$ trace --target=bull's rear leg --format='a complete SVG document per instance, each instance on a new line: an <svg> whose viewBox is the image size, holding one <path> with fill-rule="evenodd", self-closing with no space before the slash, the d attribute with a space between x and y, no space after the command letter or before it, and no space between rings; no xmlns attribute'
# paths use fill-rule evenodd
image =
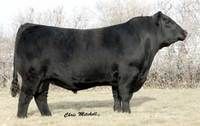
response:
<svg viewBox="0 0 200 126"><path fill-rule="evenodd" d="M35 100L35 101L40 112L42 116L51 116L51 111L50 113L49 107L47 103L47 98L49 86L49 83L45 82L43 83L41 83L38 88L34 96Z"/></svg>
<svg viewBox="0 0 200 126"><path fill-rule="evenodd" d="M118 87L116 86L112 86L112 91L114 100L114 104L113 109L114 111L121 112L121 99L119 93Z"/></svg>
<svg viewBox="0 0 200 126"><path fill-rule="evenodd" d="M18 107L17 117L22 118L23 118L27 117L27 112L29 104L33 96L31 95L26 94L25 92L21 91L19 98Z"/></svg>
<svg viewBox="0 0 200 126"><path fill-rule="evenodd" d="M30 102L33 97L34 94L36 90L37 84L38 81L32 80L26 80L22 79L22 84L21 91L19 97L18 108L17 117L22 118L28 117L27 116L28 107L30 103Z"/></svg>

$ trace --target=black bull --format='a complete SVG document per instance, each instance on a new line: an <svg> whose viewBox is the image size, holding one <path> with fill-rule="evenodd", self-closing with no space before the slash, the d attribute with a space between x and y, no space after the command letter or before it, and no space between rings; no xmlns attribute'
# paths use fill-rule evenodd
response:
<svg viewBox="0 0 200 126"><path fill-rule="evenodd" d="M170 18L160 12L159 12L151 16L135 17L125 23L97 29L88 29L84 30L53 27L34 24L25 24L20 27L17 34L15 47L14 60L14 66L13 79L11 87L11 92L12 96L16 96L20 91L17 117L26 117L27 115L28 106L33 96L42 115L51 115L47 102L47 95L49 86L49 82L74 92L96 86L108 85L112 86L112 90L114 101L114 111L130 112L129 102L132 96L132 94L140 89L146 80L149 70L155 55L160 49L178 41L186 39L187 33L183 29ZM18 82L17 73L21 75L22 79L21 92Z"/></svg>

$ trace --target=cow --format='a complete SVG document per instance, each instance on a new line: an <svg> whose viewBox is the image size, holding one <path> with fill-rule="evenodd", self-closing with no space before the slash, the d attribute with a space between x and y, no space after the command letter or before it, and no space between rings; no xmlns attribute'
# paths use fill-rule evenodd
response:
<svg viewBox="0 0 200 126"><path fill-rule="evenodd" d="M36 103L41 115L47 116L51 115L47 102L47 96L50 83L75 92L97 86L111 86L114 100L113 110L117 112L129 113L131 112L129 104L133 94L139 90L143 85L147 78L148 73L153 60L157 52L164 47L166 47L176 42L186 40L187 32L180 27L176 22L160 11L151 16L141 16L133 18L124 23L106 27L93 29L78 29L62 28L28 23L21 25L17 33L14 54L14 61L13 78L11 86L11 94L14 98L19 92L18 110L17 117L22 118L27 117L27 112L30 101L34 97ZM21 87L18 83L18 73L22 79Z"/></svg>

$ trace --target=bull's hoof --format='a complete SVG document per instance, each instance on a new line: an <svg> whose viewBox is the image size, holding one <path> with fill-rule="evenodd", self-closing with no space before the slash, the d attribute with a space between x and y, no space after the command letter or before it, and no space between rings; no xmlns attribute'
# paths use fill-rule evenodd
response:
<svg viewBox="0 0 200 126"><path fill-rule="evenodd" d="M131 111L130 109L122 109L122 112L125 113L129 113L130 115Z"/></svg>
<svg viewBox="0 0 200 126"><path fill-rule="evenodd" d="M122 112L125 113L131 113L131 110L128 103L124 103L123 105L122 103Z"/></svg>
<svg viewBox="0 0 200 126"><path fill-rule="evenodd" d="M17 117L21 119L27 118L27 115L19 114L17 114Z"/></svg>
<svg viewBox="0 0 200 126"><path fill-rule="evenodd" d="M121 112L122 111L121 106L120 104L116 104L113 106L113 110L116 112Z"/></svg>
<svg viewBox="0 0 200 126"><path fill-rule="evenodd" d="M49 111L50 112L41 113L42 116L52 116L51 112Z"/></svg>

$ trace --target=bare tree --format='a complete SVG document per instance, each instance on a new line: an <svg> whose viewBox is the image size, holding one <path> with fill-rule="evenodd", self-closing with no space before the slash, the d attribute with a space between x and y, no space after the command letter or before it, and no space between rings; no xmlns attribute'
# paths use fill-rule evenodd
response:
<svg viewBox="0 0 200 126"><path fill-rule="evenodd" d="M87 28L89 21L89 13L87 9L88 8L79 8L81 9L77 8L73 8L75 9L73 11L78 13L71 15L68 23L70 24L67 26L74 28L83 29Z"/></svg>
<svg viewBox="0 0 200 126"><path fill-rule="evenodd" d="M125 0L127 1L121 0L111 0L109 1L99 1L97 4L97 10L102 13L101 14L100 18L101 22L105 25L118 24L128 20L128 19L148 13L148 9L147 8L143 9L137 4L136 3L137 0Z"/></svg>
<svg viewBox="0 0 200 126"><path fill-rule="evenodd" d="M33 8L29 8L23 13L17 15L13 23L13 28L14 34L10 37L5 37L1 29L0 34L0 83L5 80L9 80L11 73L13 56L14 42L16 32L20 25L27 22L61 27L82 28L80 29L88 28L89 24L97 14L99 22L94 26L101 26L117 24L124 22L135 16L148 15L153 11L153 8L156 8L156 10L160 10L174 19L182 26L187 30L189 34L185 42L181 42L173 45L168 48L163 49L156 56L151 69L146 86L163 88L168 87L199 87L198 83L200 82L200 51L199 53L200 45L200 0L183 0L179 1L169 0L158 0L156 4L149 7L145 7L138 4L138 0L100 0L96 6L97 12L93 12L93 16L90 17L91 10L88 10L88 8L76 8L72 11L76 12L69 16L67 12L64 11L64 7L60 6L51 10L47 10L42 12L38 12Z"/></svg>

